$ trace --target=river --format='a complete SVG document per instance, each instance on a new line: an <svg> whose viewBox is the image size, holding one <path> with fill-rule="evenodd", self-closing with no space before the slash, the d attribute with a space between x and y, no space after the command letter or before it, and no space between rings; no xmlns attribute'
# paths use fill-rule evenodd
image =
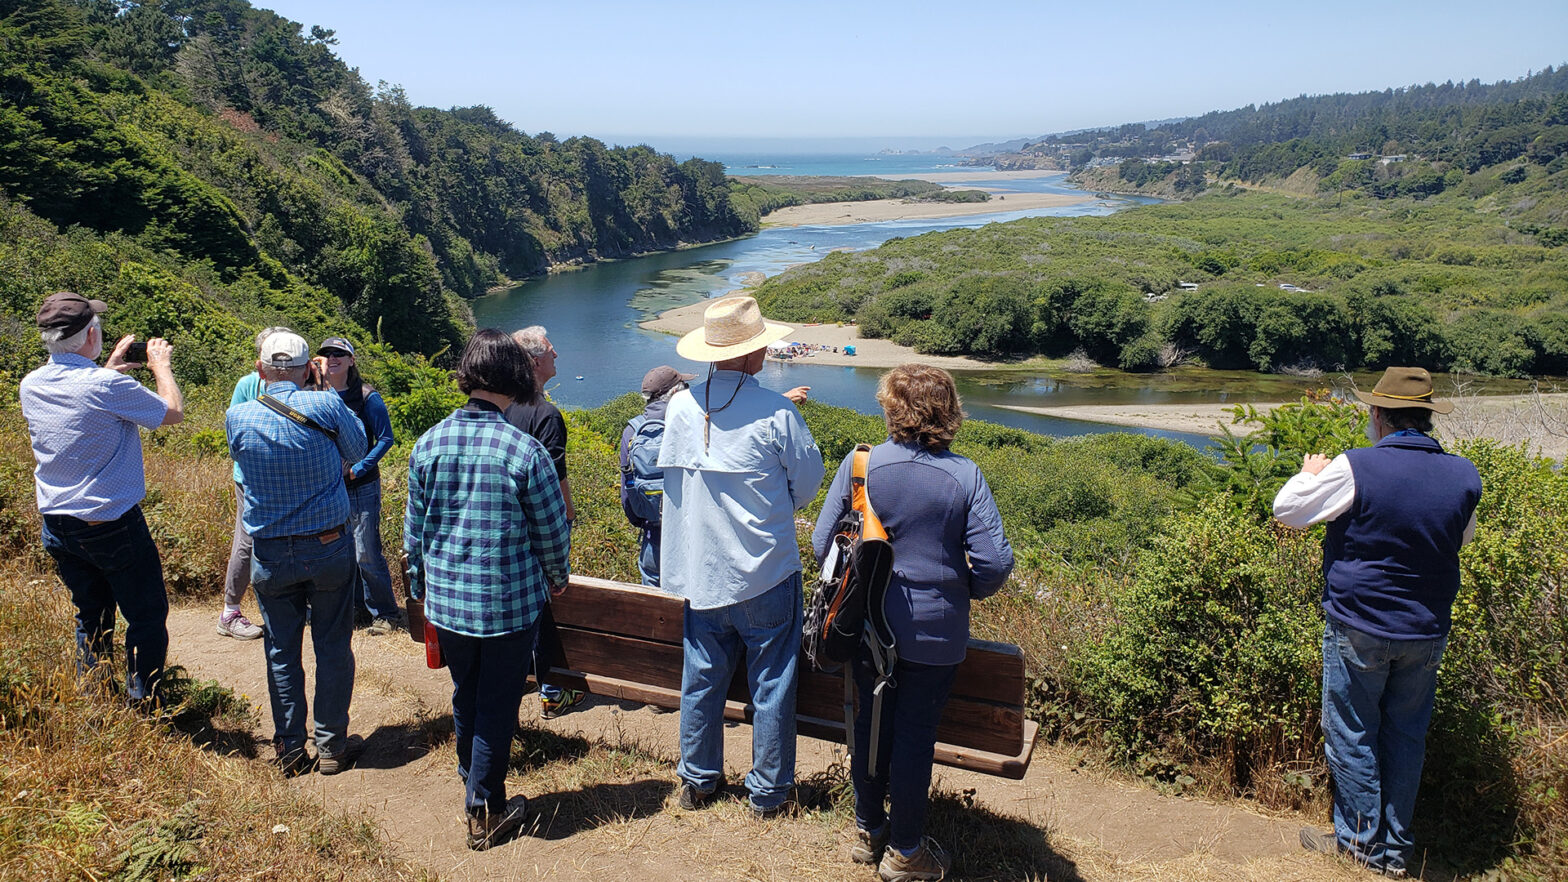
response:
<svg viewBox="0 0 1568 882"><path fill-rule="evenodd" d="M512 330L534 324L545 326L558 353L559 376L548 387L553 400L564 407L593 407L638 387L643 373L662 362L699 374L704 367L677 357L672 336L640 329L637 323L648 316L741 287L740 278L749 273L777 274L793 265L815 261L835 248L868 249L894 238L1035 216L1101 216L1135 203L1125 199L1092 201L1060 208L952 218L766 229L744 239L685 250L599 264L529 280L516 287L477 299L472 304L478 326ZM1193 388L1191 383L1174 384L1162 376L1110 384L1073 377L978 371L955 373L969 416L1057 437L1109 431L1134 431L1205 446L1207 439L1198 435L1126 428L1047 417L1002 409L996 405L1159 403L1222 400L1248 383L1241 377ZM873 393L881 370L769 361L758 380L779 392L797 385L811 385L813 399L867 413L878 412ZM973 170L973 184L1033 192L1076 192L1059 176L1028 180L988 180L985 170Z"/></svg>

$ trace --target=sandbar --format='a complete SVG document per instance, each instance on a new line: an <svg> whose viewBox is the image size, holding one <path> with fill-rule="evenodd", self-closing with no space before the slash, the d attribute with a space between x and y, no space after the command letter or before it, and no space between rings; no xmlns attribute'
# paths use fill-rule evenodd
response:
<svg viewBox="0 0 1568 882"><path fill-rule="evenodd" d="M857 325L832 323L808 324L777 322L789 325L796 330L786 339L793 342L837 347L840 352L818 351L793 360L805 364L886 369L913 362L931 365L950 370L982 370L992 366L987 363L965 357L950 357L923 355L908 347L898 345L888 340L860 338ZM713 301L707 300L666 311L654 318L640 323L642 328L681 336L702 325L704 311ZM854 345L857 354L851 356L843 353L845 345Z"/></svg>
<svg viewBox="0 0 1568 882"><path fill-rule="evenodd" d="M770 213L763 218L763 226L770 227L871 223L910 219L927 219L969 216L1062 207L1096 201L1091 193L1076 194L1036 193L991 190L993 198L986 202L951 203L947 202L922 202L899 199L822 203L786 207Z"/></svg>
<svg viewBox="0 0 1568 882"><path fill-rule="evenodd" d="M1456 440L1481 437L1492 438L1506 444L1527 443L1540 454L1561 461L1568 455L1568 393L1550 393L1535 395L1458 396L1453 399L1454 413L1435 417L1436 433L1441 440ZM1229 409L1239 404L1250 404L1261 412L1270 412L1279 402L1201 402L1180 404L1132 404L1043 407L1000 405L1006 409L1071 420L1214 436L1221 435L1221 425L1232 425ZM1231 429L1238 435L1246 434L1253 427L1239 424Z"/></svg>

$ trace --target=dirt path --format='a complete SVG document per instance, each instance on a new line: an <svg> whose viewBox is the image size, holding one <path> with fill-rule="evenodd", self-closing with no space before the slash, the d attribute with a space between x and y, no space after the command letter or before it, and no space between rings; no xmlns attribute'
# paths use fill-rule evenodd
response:
<svg viewBox="0 0 1568 882"><path fill-rule="evenodd" d="M294 781L335 809L369 813L401 852L446 879L873 879L875 874L846 860L851 832L830 812L758 823L738 801L691 813L673 806L677 715L590 697L588 707L553 721L539 720L537 697L524 696L525 761L515 753L509 791L528 795L533 821L529 836L482 854L466 850L450 726L450 678L424 666L422 649L401 635L370 637L361 632L354 639L358 668L350 731L366 737L366 753L354 769L337 776L306 775ZM953 794L973 793L973 809L1011 837L1045 842L1050 879L1352 879L1356 874L1304 854L1295 843L1300 819L1272 819L1237 807L1166 797L1079 771L1066 758L1041 750L1024 781L1013 782L937 766L937 786ZM186 608L172 610L168 623L175 660L200 679L215 679L249 698L258 711L258 742L271 733L261 641L239 642L214 634L215 608ZM843 747L801 738L797 768L801 777L830 768ZM741 781L749 758L749 727L734 726L725 733L728 781ZM948 842L961 856L976 843ZM271 757L270 746L258 744L260 756Z"/></svg>

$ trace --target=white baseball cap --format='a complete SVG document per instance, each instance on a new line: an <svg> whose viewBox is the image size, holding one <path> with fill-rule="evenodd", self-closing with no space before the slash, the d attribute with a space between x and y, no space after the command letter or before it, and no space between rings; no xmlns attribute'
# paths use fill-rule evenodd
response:
<svg viewBox="0 0 1568 882"><path fill-rule="evenodd" d="M261 360L276 368L292 368L307 365L310 359L310 350L305 340L297 334L285 331L271 334L261 346Z"/></svg>

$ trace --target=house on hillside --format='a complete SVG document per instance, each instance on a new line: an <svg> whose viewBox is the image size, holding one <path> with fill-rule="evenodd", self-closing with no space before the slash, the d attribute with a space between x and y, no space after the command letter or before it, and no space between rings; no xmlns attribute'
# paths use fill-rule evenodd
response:
<svg viewBox="0 0 1568 882"><path fill-rule="evenodd" d="M1371 160L1373 158L1373 154L1369 152L1357 152L1348 155L1347 159L1353 161Z"/></svg>

